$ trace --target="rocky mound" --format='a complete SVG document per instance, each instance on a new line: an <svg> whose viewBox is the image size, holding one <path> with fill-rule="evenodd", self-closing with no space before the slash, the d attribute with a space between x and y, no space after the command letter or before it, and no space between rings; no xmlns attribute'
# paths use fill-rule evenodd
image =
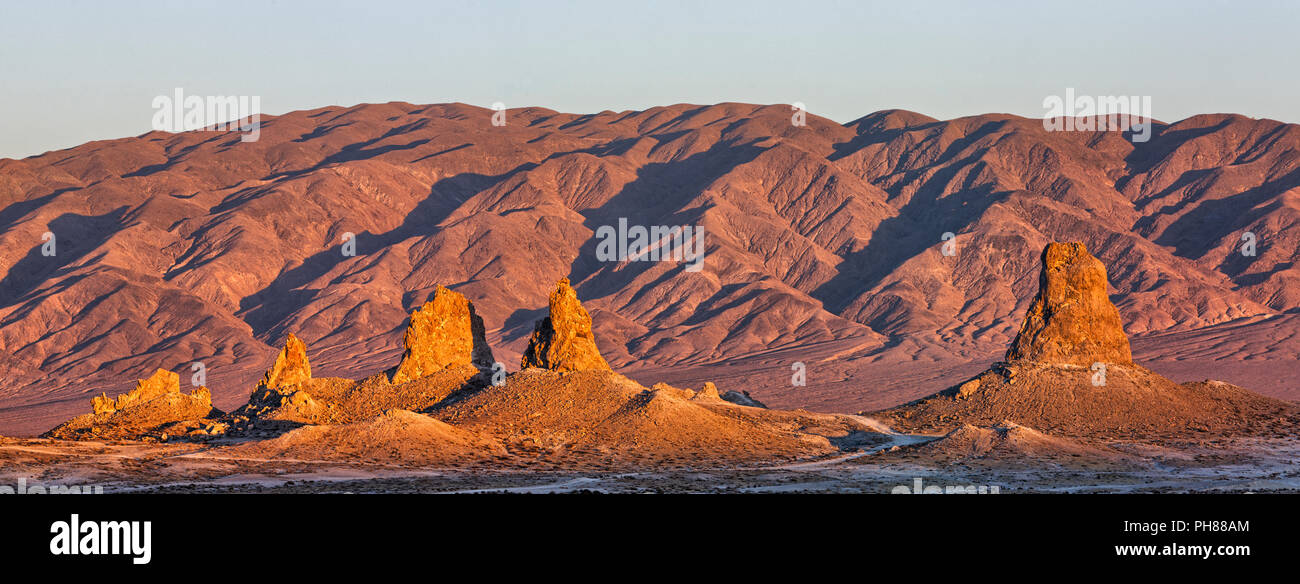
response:
<svg viewBox="0 0 1300 584"><path fill-rule="evenodd" d="M1205 435L1283 435L1294 430L1300 419L1296 406L1223 383L1200 383L1178 384L1137 365L1111 365L1107 370L1105 385L1093 385L1095 372L1084 368L1029 363L1000 364L969 381L934 395L887 411L871 413L900 431L926 433L948 431L964 423L987 426L1012 418L1055 435L1104 438Z"/></svg>
<svg viewBox="0 0 1300 584"><path fill-rule="evenodd" d="M688 398L697 401L724 401L739 405L767 409L766 405L751 396L748 391L729 390L724 393L719 391L713 382L705 382L701 390L697 391L687 390L679 390L686 392ZM651 389L657 389L669 387L666 383L658 383Z"/></svg>
<svg viewBox="0 0 1300 584"><path fill-rule="evenodd" d="M618 455L633 459L662 459L671 464L675 462L684 466L703 460L723 460L733 462L786 459L827 453L834 450L826 437L781 430L777 425L764 423L756 418L724 415L715 410L689 400L687 395L671 388L659 388L639 393L567 446L572 453L587 453L599 456Z"/></svg>
<svg viewBox="0 0 1300 584"><path fill-rule="evenodd" d="M506 454L499 444L473 433L449 425L431 417L405 410L387 410L370 419L343 425L316 425L297 428L275 438L221 448L219 456L292 460L322 460L388 462L424 465L437 464L460 465L486 460Z"/></svg>
<svg viewBox="0 0 1300 584"><path fill-rule="evenodd" d="M690 398L696 401L721 401L722 397L714 382L705 382L700 390L694 393L694 395Z"/></svg>
<svg viewBox="0 0 1300 584"><path fill-rule="evenodd" d="M1050 244L1043 254L1039 293L1029 310L1023 327L1008 353L1008 360L957 386L920 400L870 415L883 419L899 430L914 432L949 431L963 424L991 425L1010 418L1057 435L1100 437L1180 436L1201 432L1223 435L1267 435L1292 433L1300 422L1300 409L1290 403L1266 397L1224 383L1177 384L1132 362L1128 342L1118 321L1118 314L1106 295L1105 269L1079 244Z"/></svg>
<svg viewBox="0 0 1300 584"><path fill-rule="evenodd" d="M594 370L564 373L531 368L509 376L504 385L487 387L462 399L436 406L430 414L453 425L499 438L513 454L541 456L553 461L616 466L638 465L683 466L702 463L719 464L798 458L830 453L840 448L875 442L879 435L847 416L775 411L736 405L717 398L716 390L699 392L658 384L649 389L615 372Z"/></svg>
<svg viewBox="0 0 1300 584"><path fill-rule="evenodd" d="M42 437L76 440L92 440L153 437L164 439L193 432L204 435L221 430L213 419L223 414L212 406L210 391L205 387L198 388L188 395L181 393L177 373L160 369L147 379L139 380L134 389L112 400L103 394L92 399L92 413L76 417L45 433Z"/></svg>
<svg viewBox="0 0 1300 584"><path fill-rule="evenodd" d="M1045 464L1094 469L1130 467L1144 465L1143 459L1097 444L1090 444L1066 438L1048 436L1028 427L1006 421L990 427L980 427L964 424L937 440L899 449L882 455L883 459L921 460L946 464L987 465L1003 468L1014 467L1027 467L1042 468Z"/></svg>
<svg viewBox="0 0 1300 584"><path fill-rule="evenodd" d="M486 340L483 321L475 312L473 305L462 295L438 285L431 300L412 313L404 338L405 352L400 363L392 372L391 383L398 384L421 378L447 368L462 365L473 365L481 369L490 369L495 361Z"/></svg>
<svg viewBox="0 0 1300 584"><path fill-rule="evenodd" d="M550 295L548 316L536 322L529 344L523 355L521 367L525 369L533 367L560 371L611 370L597 348L592 331L592 320L579 301L567 277L558 282L556 290Z"/></svg>
<svg viewBox="0 0 1300 584"><path fill-rule="evenodd" d="M611 371L584 371L561 373L531 368L508 376L506 382L500 386L490 386L463 399L435 408L431 414L453 425L497 435L514 448L552 450L576 440L590 428L604 420L645 389L634 381Z"/></svg>

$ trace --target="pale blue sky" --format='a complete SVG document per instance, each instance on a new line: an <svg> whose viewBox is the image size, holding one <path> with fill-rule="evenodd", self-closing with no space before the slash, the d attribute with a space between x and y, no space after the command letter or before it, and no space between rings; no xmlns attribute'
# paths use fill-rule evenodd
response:
<svg viewBox="0 0 1300 584"><path fill-rule="evenodd" d="M534 105L575 113L630 109L685 102L805 103L810 112L844 122L879 109L903 108L942 118L995 111L1042 117L1042 99L1071 87L1085 95L1151 95L1155 117L1169 122L1197 113L1230 112L1300 123L1300 1L1265 1L910 1L589 2L235 1L179 2L0 0L0 157L22 157L98 139L136 135L150 130L153 98L179 87L193 95L259 95L264 113L367 102L463 102L485 106L500 101L511 107Z"/></svg>

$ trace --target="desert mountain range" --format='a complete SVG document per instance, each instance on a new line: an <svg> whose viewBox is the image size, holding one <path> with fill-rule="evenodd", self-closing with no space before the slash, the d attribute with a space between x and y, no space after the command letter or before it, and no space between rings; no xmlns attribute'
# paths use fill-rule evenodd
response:
<svg viewBox="0 0 1300 584"><path fill-rule="evenodd" d="M504 127L491 125L493 111L466 105L386 103L263 116L260 141L242 143L238 132L159 133L101 142L0 164L0 410L10 410L0 434L35 408L84 400L111 387L124 389L160 367L189 376L191 362L204 362L214 400L238 405L293 332L313 348L313 366L344 375L398 366L409 315L444 285L471 300L496 359L516 369L558 279L566 276L591 312L604 359L617 368L700 366L833 344L837 360L964 362L1000 355L1012 341L1037 291L1040 252L1051 241L1080 241L1109 268L1111 298L1143 358L1293 362L1300 357L1300 126L1233 115L1204 115L1156 125L1151 141L1136 144L1117 132L1047 132L1039 120L993 114L942 121L901 110L876 112L846 125L808 114L806 127L792 125L789 105L724 104L577 115L537 108L509 109ZM594 233L624 217L633 225L702 226L708 254L699 273L674 262L599 262ZM344 233L357 234L354 258L339 253ZM40 253L46 231L58 238L55 258ZM1238 253L1246 232L1256 236L1256 256ZM954 256L940 253L946 231L956 234Z"/></svg>

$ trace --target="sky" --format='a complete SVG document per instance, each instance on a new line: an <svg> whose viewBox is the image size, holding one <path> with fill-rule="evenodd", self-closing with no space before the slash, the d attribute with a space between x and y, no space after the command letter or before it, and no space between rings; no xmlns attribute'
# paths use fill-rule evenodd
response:
<svg viewBox="0 0 1300 584"><path fill-rule="evenodd" d="M1229 112L1300 123L1300 2L1175 0L1067 2L1043 1L694 1L329 1L195 2L0 0L0 157L20 158L91 141L138 135L151 130L154 98L181 88L187 96L259 96L262 113L275 114L324 106L393 101L543 107L574 113L635 109L678 103L803 103L809 112L844 123L881 109L902 108L942 119L994 112L1043 117L1045 98L1053 95L1150 96L1154 118L1171 122L1199 113Z"/></svg>

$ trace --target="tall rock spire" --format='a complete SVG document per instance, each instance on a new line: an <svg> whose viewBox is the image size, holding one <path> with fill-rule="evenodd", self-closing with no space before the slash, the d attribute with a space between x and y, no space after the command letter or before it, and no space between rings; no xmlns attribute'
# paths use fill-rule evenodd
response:
<svg viewBox="0 0 1300 584"><path fill-rule="evenodd" d="M1132 360L1129 342L1123 330L1119 313L1108 297L1106 269L1099 260L1090 255L1082 243L1050 243L1043 251L1039 290L1029 309L1021 329L1006 354L1006 360L1071 364L1087 366L1097 362L1131 364Z"/></svg>
<svg viewBox="0 0 1300 584"><path fill-rule="evenodd" d="M391 382L397 384L417 379L455 365L474 365L482 369L491 368L494 360L491 350L486 341L483 321L475 312L473 305L465 296L439 285L430 300L412 313L404 338L405 352L399 365L393 371Z"/></svg>
<svg viewBox="0 0 1300 584"><path fill-rule="evenodd" d="M267 370L260 384L261 388L272 389L301 383L311 379L311 369L306 354L305 343L290 332L287 338L284 348L280 352L271 368Z"/></svg>
<svg viewBox="0 0 1300 584"><path fill-rule="evenodd" d="M592 331L592 320L579 301L567 278L562 278L549 299L549 316L538 321L522 360L521 368L537 367L558 371L611 370L597 348Z"/></svg>

